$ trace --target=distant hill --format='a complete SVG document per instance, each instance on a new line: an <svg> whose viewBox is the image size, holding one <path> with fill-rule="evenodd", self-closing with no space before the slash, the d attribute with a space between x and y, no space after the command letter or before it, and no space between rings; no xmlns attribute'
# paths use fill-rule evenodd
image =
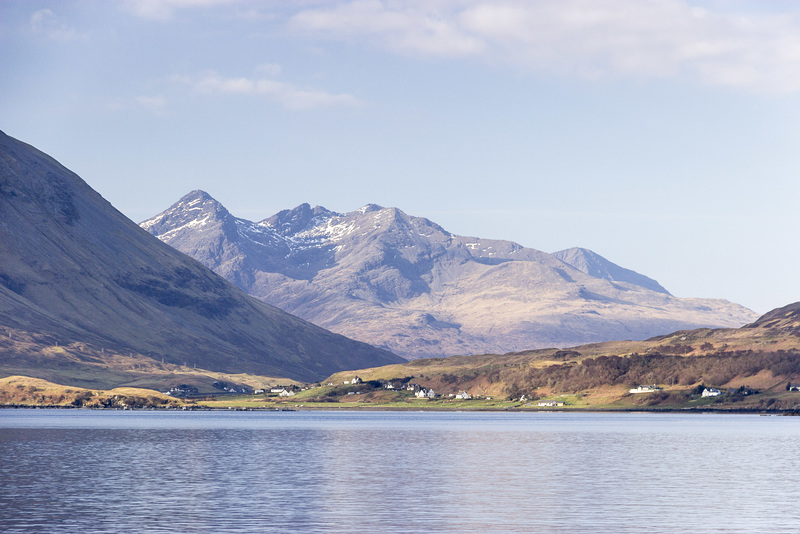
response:
<svg viewBox="0 0 800 534"><path fill-rule="evenodd" d="M132 359L125 364L130 371L138 367L135 354L148 361L234 373L244 372L312 381L339 370L403 361L389 352L329 332L252 298L196 261L163 244L121 214L77 176L45 154L0 132L0 376L23 374L59 381L59 372L76 374L83 367L89 375L99 373L104 364L121 355Z"/></svg>
<svg viewBox="0 0 800 534"><path fill-rule="evenodd" d="M771 311L761 317L753 323L746 326L745 328L752 329L768 329L777 330L785 332L792 332L798 337L800 337L800 301Z"/></svg>
<svg viewBox="0 0 800 534"><path fill-rule="evenodd" d="M617 265L588 250L576 248L550 255L512 242L454 235L428 219L410 216L398 209L369 205L345 214L303 204L255 223L235 216L206 192L194 190L163 212L140 225L165 242L191 256L257 298L331 330L379 346L407 358L505 352L544 347L558 347L616 339L642 339L680 329L700 327L737 327L757 319L752 311L724 300L675 298L653 280Z"/></svg>
<svg viewBox="0 0 800 534"><path fill-rule="evenodd" d="M633 406L664 406L682 409L693 408L800 410L800 391L788 391L788 385L800 385L800 302L767 313L752 324L740 328L683 330L641 341L614 341L557 349L552 348L499 355L492 354L418 360L402 364L338 373L323 382L339 385L357 375L365 382L382 381L401 383L415 383L444 395L465 391L477 395L530 401L541 398L566 400L568 405L585 407L626 408ZM657 385L659 390L643 395L630 394L629 389L641 385ZM718 398L702 400L700 393L706 388L719 388L726 393Z"/></svg>

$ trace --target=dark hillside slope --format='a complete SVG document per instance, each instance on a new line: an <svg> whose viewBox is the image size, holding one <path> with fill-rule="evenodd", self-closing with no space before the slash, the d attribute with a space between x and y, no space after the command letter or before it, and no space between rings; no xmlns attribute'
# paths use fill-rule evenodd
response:
<svg viewBox="0 0 800 534"><path fill-rule="evenodd" d="M793 332L796 336L800 337L800 302L797 302L771 311L765 314L753 323L745 326L745 328L751 329L772 329Z"/></svg>
<svg viewBox="0 0 800 534"><path fill-rule="evenodd" d="M178 364L187 362L209 370L252 373L313 381L339 370L403 361L392 354L329 332L251 298L197 262L159 241L121 214L77 176L45 154L0 132L0 326L32 333L50 335L56 343L85 342L111 350L138 353ZM0 351L0 363L8 364L28 356L10 348Z"/></svg>

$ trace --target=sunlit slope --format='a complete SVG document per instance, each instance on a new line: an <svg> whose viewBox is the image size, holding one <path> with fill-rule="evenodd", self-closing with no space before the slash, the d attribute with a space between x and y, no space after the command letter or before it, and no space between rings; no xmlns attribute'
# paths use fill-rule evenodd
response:
<svg viewBox="0 0 800 534"><path fill-rule="evenodd" d="M656 384L669 394L670 390L683 395L699 384L725 388L749 387L780 396L786 394L786 384L800 384L800 302L770 312L746 327L731 329L700 329L681 331L643 341L616 341L585 345L564 349L544 349L514 353L481 355L416 360L403 364L338 373L325 381L339 384L357 375L363 380L400 380L434 388L438 393L447 394L465 390L474 395L491 395L503 398L538 398L556 395L577 395L599 398L602 403L612 402L628 394L628 389L643 384ZM800 408L800 394L795 402Z"/></svg>
<svg viewBox="0 0 800 534"><path fill-rule="evenodd" d="M508 351L618 339L641 339L685 328L740 326L757 318L750 310L723 300L678 298L671 295L655 281L614 264L585 249L565 251L562 258L510 242L453 235L427 219L410 216L397 209L370 205L344 215L304 204L256 223L236 217L205 192L194 191L160 214L142 223L142 227L172 246L193 257L254 296L326 328L387 349L409 358Z"/></svg>

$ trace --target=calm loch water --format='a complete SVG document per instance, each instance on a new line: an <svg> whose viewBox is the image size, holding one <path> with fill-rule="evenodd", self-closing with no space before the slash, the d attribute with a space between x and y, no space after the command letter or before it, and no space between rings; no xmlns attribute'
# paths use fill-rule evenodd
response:
<svg viewBox="0 0 800 534"><path fill-rule="evenodd" d="M739 415L326 412L123 412L71 410L0 410L0 532L623 532L755 532L774 533L796 531L800 525L800 418Z"/></svg>

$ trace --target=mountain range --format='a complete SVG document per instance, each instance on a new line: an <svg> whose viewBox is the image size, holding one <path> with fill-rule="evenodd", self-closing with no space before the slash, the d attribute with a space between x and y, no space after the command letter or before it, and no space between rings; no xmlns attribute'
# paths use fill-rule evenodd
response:
<svg viewBox="0 0 800 534"><path fill-rule="evenodd" d="M253 296L325 328L410 358L508 352L547 347L562 347L614 339L643 339L677 330L704 327L739 327L758 317L753 311L722 299L675 298L653 279L617 265L590 250L575 248L549 254L508 241L456 236L428 219L410 216L398 209L369 204L346 214L304 204L257 222L236 217L207 193L199 190L187 194L167 210L141 223L143 228L166 243L196 259Z"/></svg>
<svg viewBox="0 0 800 534"><path fill-rule="evenodd" d="M107 362L102 359L123 354L130 359L130 369L138 368L137 358L230 373L248 373L313 381L339 370L403 361L389 352L332 333L253 298L191 258L162 243L129 220L78 177L45 154L0 132L0 374L23 374L58 379L58 371L95 375Z"/></svg>

